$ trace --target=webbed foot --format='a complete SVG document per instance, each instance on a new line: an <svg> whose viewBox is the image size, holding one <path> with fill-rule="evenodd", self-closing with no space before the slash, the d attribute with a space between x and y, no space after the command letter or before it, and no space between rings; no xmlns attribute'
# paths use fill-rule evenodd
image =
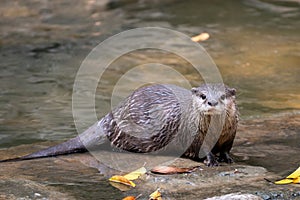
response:
<svg viewBox="0 0 300 200"><path fill-rule="evenodd" d="M208 153L207 158L204 162L208 167L212 167L220 165L219 164L216 158L212 153Z"/></svg>
<svg viewBox="0 0 300 200"><path fill-rule="evenodd" d="M230 164L234 162L232 158L230 156L228 152L222 152L221 154L220 152L219 162L224 162Z"/></svg>

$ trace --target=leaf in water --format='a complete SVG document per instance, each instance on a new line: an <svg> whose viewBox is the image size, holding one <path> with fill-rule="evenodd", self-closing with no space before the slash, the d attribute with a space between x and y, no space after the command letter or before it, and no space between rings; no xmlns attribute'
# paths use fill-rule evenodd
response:
<svg viewBox="0 0 300 200"><path fill-rule="evenodd" d="M156 191L149 195L150 199L148 200L162 200L161 196L161 192L160 194L159 189L156 190Z"/></svg>
<svg viewBox="0 0 300 200"><path fill-rule="evenodd" d="M187 168L182 168L170 166L157 166L151 169L152 174L153 173L164 174L169 174L186 173L190 173L198 168L198 165L197 167Z"/></svg>
<svg viewBox="0 0 300 200"><path fill-rule="evenodd" d="M123 176L115 175L116 176L112 176L109 180L109 181L119 183L123 183L121 184L127 185L133 187L137 186L134 184L136 183L134 183Z"/></svg>
<svg viewBox="0 0 300 200"><path fill-rule="evenodd" d="M142 167L138 169L123 176L125 177L125 178L131 181L131 180L135 180L139 178L139 177L147 172L146 168L144 167Z"/></svg>
<svg viewBox="0 0 300 200"><path fill-rule="evenodd" d="M300 167L291 174L286 178L294 179L300 177Z"/></svg>
<svg viewBox="0 0 300 200"><path fill-rule="evenodd" d="M196 36L193 36L191 39L192 41L197 42L205 41L205 40L209 39L210 35L207 33L202 33Z"/></svg>

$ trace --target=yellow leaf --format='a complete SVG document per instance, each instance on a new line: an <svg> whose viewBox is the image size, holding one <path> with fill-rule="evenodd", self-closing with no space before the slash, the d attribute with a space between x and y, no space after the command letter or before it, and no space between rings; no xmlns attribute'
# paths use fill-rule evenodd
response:
<svg viewBox="0 0 300 200"><path fill-rule="evenodd" d="M210 37L208 33L202 33L198 35L191 38L192 41L197 42L205 41L206 40Z"/></svg>
<svg viewBox="0 0 300 200"><path fill-rule="evenodd" d="M147 171L145 167L143 167L123 176L117 175L113 176L108 180L111 181L113 183L119 183L128 186L134 187L136 186L134 182L131 181L140 178L138 177L146 173ZM127 188L124 189L121 185L119 185L111 184L115 187L121 190L122 191L127 190Z"/></svg>
<svg viewBox="0 0 300 200"><path fill-rule="evenodd" d="M161 196L161 192L160 194L159 189L156 190L156 191L149 195L150 199L148 200L162 200Z"/></svg>
<svg viewBox="0 0 300 200"><path fill-rule="evenodd" d="M300 177L300 167L291 174L286 178L293 179Z"/></svg>
<svg viewBox="0 0 300 200"><path fill-rule="evenodd" d="M122 176L117 175L113 176L108 180L112 182L120 183L130 186L134 187L136 186L135 183L134 183L123 176Z"/></svg>
<svg viewBox="0 0 300 200"><path fill-rule="evenodd" d="M130 180L134 180L138 179L141 175L145 174L147 171L145 167L142 167L138 169L123 176L127 179Z"/></svg>
<svg viewBox="0 0 300 200"><path fill-rule="evenodd" d="M300 183L300 177L293 179L293 183Z"/></svg>
<svg viewBox="0 0 300 200"><path fill-rule="evenodd" d="M293 183L293 180L291 179L283 179L279 181L274 182L276 183L274 184L288 184Z"/></svg>

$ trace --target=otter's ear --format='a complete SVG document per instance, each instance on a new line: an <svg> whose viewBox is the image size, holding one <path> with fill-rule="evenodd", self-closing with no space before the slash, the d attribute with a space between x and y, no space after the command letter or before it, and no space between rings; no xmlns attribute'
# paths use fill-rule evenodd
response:
<svg viewBox="0 0 300 200"><path fill-rule="evenodd" d="M228 91L231 96L235 96L236 94L236 89L234 88L229 88Z"/></svg>
<svg viewBox="0 0 300 200"><path fill-rule="evenodd" d="M191 89L192 94L197 94L198 93L198 89L194 87L194 88Z"/></svg>

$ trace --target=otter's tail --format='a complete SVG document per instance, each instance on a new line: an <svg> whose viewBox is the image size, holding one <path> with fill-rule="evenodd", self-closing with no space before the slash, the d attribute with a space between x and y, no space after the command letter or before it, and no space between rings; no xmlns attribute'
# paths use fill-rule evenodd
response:
<svg viewBox="0 0 300 200"><path fill-rule="evenodd" d="M96 146L101 144L105 142L106 140L106 136L101 132L97 131L97 124L99 123L96 123L80 135L65 142L42 150L31 154L20 157L3 160L0 160L0 162L4 162L17 161L34 159L54 156L63 155L75 153L86 152L87 148Z"/></svg>
<svg viewBox="0 0 300 200"><path fill-rule="evenodd" d="M10 159L2 160L0 162L6 162L15 161L28 160L38 158L49 157L53 156L69 154L71 153L86 152L87 150L80 140L79 137L76 137L65 142L42 150L31 154L20 157Z"/></svg>

